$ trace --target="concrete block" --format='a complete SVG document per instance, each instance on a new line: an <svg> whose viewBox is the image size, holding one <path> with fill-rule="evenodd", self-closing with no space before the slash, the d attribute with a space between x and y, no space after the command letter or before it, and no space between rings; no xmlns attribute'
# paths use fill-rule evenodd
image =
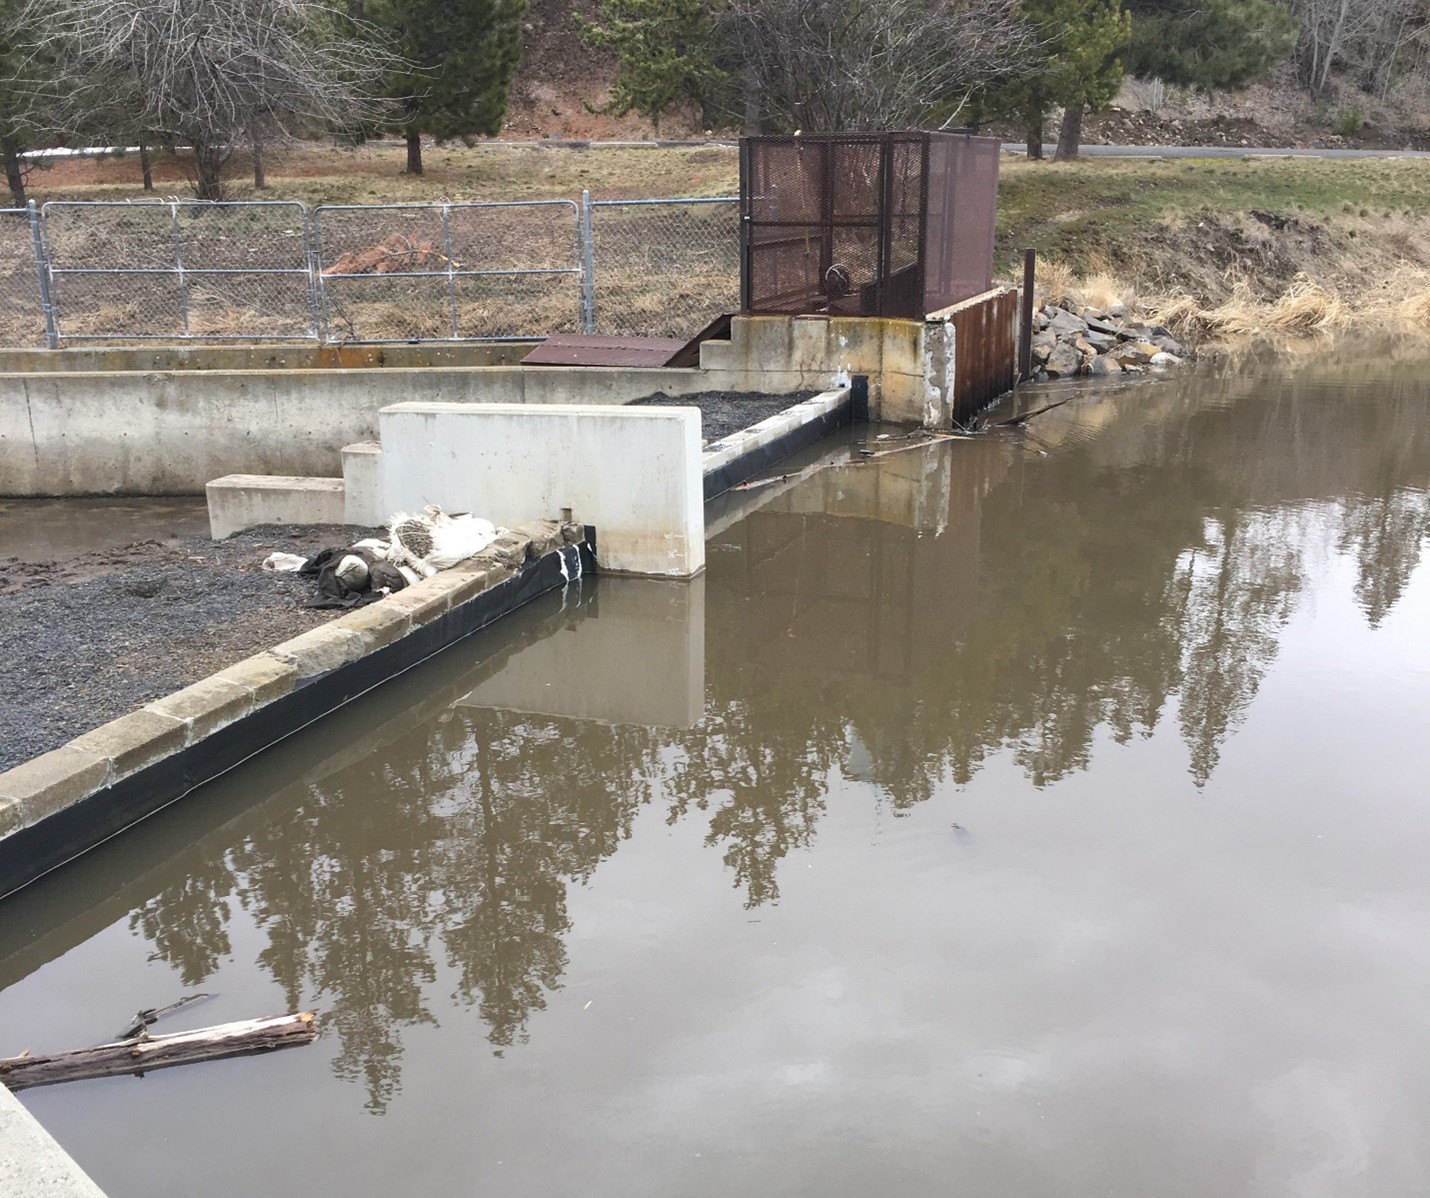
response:
<svg viewBox="0 0 1430 1198"><path fill-rule="evenodd" d="M146 710L180 721L185 725L185 744L191 744L224 727L252 711L255 705L253 690L221 677L212 676L146 705Z"/></svg>
<svg viewBox="0 0 1430 1198"><path fill-rule="evenodd" d="M434 502L451 511L471 511L508 526L570 508L597 528L600 561L607 570L663 576L691 576L704 568L703 508L699 412L692 409L587 405L471 405L404 403L383 409L381 416L385 508L412 511Z"/></svg>
<svg viewBox="0 0 1430 1198"><path fill-rule="evenodd" d="M452 591L439 575L421 581L382 601L393 610L407 613L413 627L422 626L438 618L451 608L452 602Z"/></svg>
<svg viewBox="0 0 1430 1198"><path fill-rule="evenodd" d="M142 709L112 721L71 741L70 746L110 760L110 782L122 779L182 748L185 743L186 728L183 722L173 717Z"/></svg>
<svg viewBox="0 0 1430 1198"><path fill-rule="evenodd" d="M458 607L511 577L516 571L498 563L473 559L441 573L438 577L447 589L450 607Z"/></svg>
<svg viewBox="0 0 1430 1198"><path fill-rule="evenodd" d="M233 474L208 482L205 486L212 538L220 540L251 527L269 524L341 524L345 522L343 479Z"/></svg>
<svg viewBox="0 0 1430 1198"><path fill-rule="evenodd" d="M511 530L529 541L528 557L539 557L560 547L563 543L560 522L552 520L526 521Z"/></svg>
<svg viewBox="0 0 1430 1198"><path fill-rule="evenodd" d="M342 450L344 523L365 527L376 527L382 525L392 513L382 510L381 472L382 454L380 443L369 441L345 446Z"/></svg>
<svg viewBox="0 0 1430 1198"><path fill-rule="evenodd" d="M101 1190L5 1086L0 1085L0 1193L18 1198L106 1198Z"/></svg>
<svg viewBox="0 0 1430 1198"><path fill-rule="evenodd" d="M372 649L384 646L402 638L412 629L411 613L391 605L388 598L353 611L342 616L335 624L348 631L354 632L364 637Z"/></svg>
<svg viewBox="0 0 1430 1198"><path fill-rule="evenodd" d="M268 652L281 660L291 662L301 680L327 673L363 656L372 645L362 633L343 628L335 622L312 630L272 647Z"/></svg>
<svg viewBox="0 0 1430 1198"><path fill-rule="evenodd" d="M220 672L212 677L230 682L248 690L252 695L255 708L263 706L291 692L298 681L298 673L293 663L278 659L267 651L248 658Z"/></svg>
<svg viewBox="0 0 1430 1198"><path fill-rule="evenodd" d="M106 755L81 747L72 742L0 774L0 835L31 825L85 798L111 781L111 763Z"/></svg>

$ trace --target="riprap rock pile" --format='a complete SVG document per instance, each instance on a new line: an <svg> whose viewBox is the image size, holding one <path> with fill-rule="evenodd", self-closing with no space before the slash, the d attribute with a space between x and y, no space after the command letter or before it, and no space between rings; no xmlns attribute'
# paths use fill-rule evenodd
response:
<svg viewBox="0 0 1430 1198"><path fill-rule="evenodd" d="M1146 326L1128 321L1125 309L1117 308L1104 311L1084 307L1075 312L1049 303L1034 313L1032 344L1032 366L1039 378L1063 378L1081 375L1107 376L1123 373L1139 373L1181 364L1185 359L1184 347L1161 325Z"/></svg>

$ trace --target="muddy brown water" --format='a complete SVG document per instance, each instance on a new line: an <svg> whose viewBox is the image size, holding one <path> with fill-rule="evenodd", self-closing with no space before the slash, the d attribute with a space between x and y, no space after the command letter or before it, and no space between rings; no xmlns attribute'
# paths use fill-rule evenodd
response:
<svg viewBox="0 0 1430 1198"><path fill-rule="evenodd" d="M88 1045L120 1031L133 1012L203 989L218 996L167 1022L173 1030L312 1006L326 1029L312 1048L25 1093L22 1100L115 1198L173 1195L1049 1195L1421 1195L1429 1188L1430 890L1430 369L1381 361L1199 375L1085 397L1012 433L911 451L746 492L719 511L706 576L689 585L606 579L550 597L243 768L0 908L0 1052Z"/></svg>

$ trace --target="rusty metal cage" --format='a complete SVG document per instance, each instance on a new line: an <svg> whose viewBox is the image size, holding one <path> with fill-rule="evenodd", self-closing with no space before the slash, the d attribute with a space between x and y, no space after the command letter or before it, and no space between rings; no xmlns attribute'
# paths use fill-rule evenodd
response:
<svg viewBox="0 0 1430 1198"><path fill-rule="evenodd" d="M749 313L869 315L918 319L991 288L1000 148L997 140L958 133L892 132L748 137L741 141L742 309Z"/></svg>

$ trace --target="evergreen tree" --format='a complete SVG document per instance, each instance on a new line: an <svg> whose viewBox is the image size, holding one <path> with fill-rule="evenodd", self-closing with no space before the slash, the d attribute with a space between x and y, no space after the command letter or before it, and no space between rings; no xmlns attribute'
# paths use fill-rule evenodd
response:
<svg viewBox="0 0 1430 1198"><path fill-rule="evenodd" d="M368 0L350 6L352 13L392 35L394 47L407 64L389 77L385 93L396 101L398 114L391 126L403 134L407 147L407 172L412 175L422 175L421 137L424 133L436 140L494 135L500 131L507 104L510 84L520 61L522 24L527 0Z"/></svg>
<svg viewBox="0 0 1430 1198"><path fill-rule="evenodd" d="M1049 110L1062 105L1066 113L1058 147L1058 158L1076 157L1080 143L1082 115L1087 105L1097 110L1112 101L1125 73L1119 56L1131 37L1131 15L1122 9L1121 0L1029 0L1022 12L1035 30L1042 49L1024 74L999 92L991 106L1021 115L1030 158L1041 158L1044 127Z"/></svg>
<svg viewBox="0 0 1430 1198"><path fill-rule="evenodd" d="M596 21L587 20L574 13L585 44L613 51L618 62L610 102L599 111L622 115L635 110L658 126L661 115L682 102L695 102L704 107L712 85L724 79L726 74L713 64L716 35L712 10L708 0L601 0Z"/></svg>
<svg viewBox="0 0 1430 1198"><path fill-rule="evenodd" d="M1132 37L1123 62L1128 73L1141 78L1156 78L1173 85L1211 89L1232 89L1246 86L1288 56L1296 45L1297 23L1286 8L1270 0L1126 0L1133 18Z"/></svg>

